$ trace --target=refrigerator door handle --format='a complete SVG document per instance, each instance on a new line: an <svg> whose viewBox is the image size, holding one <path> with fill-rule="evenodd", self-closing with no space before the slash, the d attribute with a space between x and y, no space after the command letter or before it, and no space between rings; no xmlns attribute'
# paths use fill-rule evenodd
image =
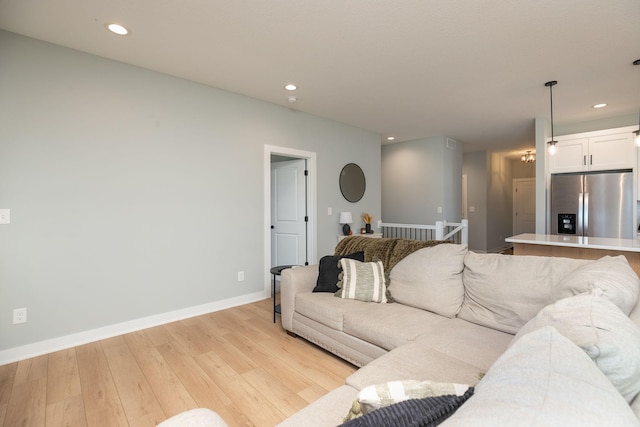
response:
<svg viewBox="0 0 640 427"><path fill-rule="evenodd" d="M583 226L584 230L583 232L583 236L587 237L588 235L589 213L588 215L589 209L589 193L584 193L583 218Z"/></svg>
<svg viewBox="0 0 640 427"><path fill-rule="evenodd" d="M584 196L582 192L578 194L578 200L577 221L577 225L576 223L577 229L577 235L579 236L583 235L583 200Z"/></svg>

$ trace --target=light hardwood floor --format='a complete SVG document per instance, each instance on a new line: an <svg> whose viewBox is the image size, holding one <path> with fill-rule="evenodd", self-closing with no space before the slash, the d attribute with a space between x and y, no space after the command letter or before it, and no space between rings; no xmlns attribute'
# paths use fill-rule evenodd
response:
<svg viewBox="0 0 640 427"><path fill-rule="evenodd" d="M152 328L10 364L0 366L0 425L5 427L22 426L153 426L171 416L191 408L204 407L215 410L231 426L273 426L334 388L343 384L346 377L356 370L354 366L301 339L288 336L281 327L279 317L276 324L272 323L272 300L267 300Z"/></svg>

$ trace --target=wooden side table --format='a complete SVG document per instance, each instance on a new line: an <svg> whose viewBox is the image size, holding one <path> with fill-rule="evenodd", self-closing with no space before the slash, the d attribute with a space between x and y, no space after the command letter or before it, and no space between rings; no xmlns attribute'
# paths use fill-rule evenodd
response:
<svg viewBox="0 0 640 427"><path fill-rule="evenodd" d="M294 265L284 265L280 266L275 266L270 269L270 272L273 276L272 290L273 298L273 321L275 324L276 318L276 313L281 314L281 305L276 303L276 277L281 275L282 271L289 268L294 267Z"/></svg>

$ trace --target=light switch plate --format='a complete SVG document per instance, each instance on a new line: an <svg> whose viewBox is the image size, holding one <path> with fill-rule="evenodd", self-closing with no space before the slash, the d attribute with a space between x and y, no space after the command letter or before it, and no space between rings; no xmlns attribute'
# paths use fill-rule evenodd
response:
<svg viewBox="0 0 640 427"><path fill-rule="evenodd" d="M0 224L10 224L10 209L0 209Z"/></svg>

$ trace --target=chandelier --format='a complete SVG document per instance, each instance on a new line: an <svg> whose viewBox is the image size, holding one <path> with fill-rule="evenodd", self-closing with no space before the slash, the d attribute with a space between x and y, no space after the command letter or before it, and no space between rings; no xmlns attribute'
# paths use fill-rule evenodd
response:
<svg viewBox="0 0 640 427"><path fill-rule="evenodd" d="M526 153L521 156L521 162L526 163L534 163L535 161L535 155L530 153L532 152L530 151L526 151Z"/></svg>

